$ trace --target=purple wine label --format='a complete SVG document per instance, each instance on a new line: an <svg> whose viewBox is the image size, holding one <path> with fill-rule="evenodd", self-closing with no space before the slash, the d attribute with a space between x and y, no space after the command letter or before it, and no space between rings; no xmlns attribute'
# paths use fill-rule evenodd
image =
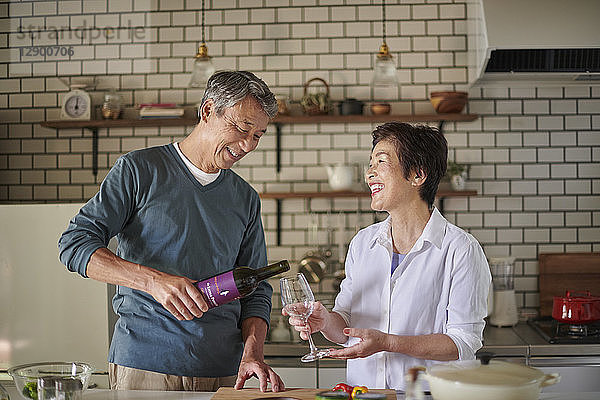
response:
<svg viewBox="0 0 600 400"><path fill-rule="evenodd" d="M197 282L196 285L203 295L210 309L218 306L240 298L240 295L233 276L233 271L230 271L223 274L210 278L206 280Z"/></svg>

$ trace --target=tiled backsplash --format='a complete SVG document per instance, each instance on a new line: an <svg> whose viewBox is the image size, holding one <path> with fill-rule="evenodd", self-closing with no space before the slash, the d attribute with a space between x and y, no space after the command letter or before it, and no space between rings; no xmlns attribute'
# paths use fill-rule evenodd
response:
<svg viewBox="0 0 600 400"><path fill-rule="evenodd" d="M172 102L192 104L200 100L201 91L187 89L192 62L200 36L200 0L157 0L73 1L14 1L0 2L0 202L84 202L96 192L100 181L119 155L130 150L181 140L191 128L168 127L100 129L98 178L92 176L91 135L88 130L41 128L39 121L58 118L60 104L67 89L58 79L98 78L98 90L91 92L96 104L102 100L103 88L115 87L128 105L143 102ZM468 111L481 116L469 123L446 123L445 130L450 146L450 158L470 165L467 188L478 190L478 197L445 198L445 217L471 232L482 244L488 256L516 256L518 305L527 310L538 306L537 257L539 252L600 251L600 86L547 87L533 84L514 88L487 87L470 89ZM321 77L329 83L333 100L354 97L367 101L373 99L370 83L375 54L381 42L381 5L368 0L206 0L207 45L216 68L248 69L260 75L273 89L298 101L308 78ZM432 112L427 96L433 90L463 90L467 88L466 9L464 1L388 1L386 10L388 43L398 65L400 101L393 103L393 113ZM357 170L369 159L371 124L284 125L281 173L275 173L275 138L272 126L258 148L234 168L259 191L328 190L324 163L358 163ZM263 200L263 215L270 259L298 259L315 245L309 239L310 213L320 214L319 244L327 244L327 226L335 227L333 245L336 250L340 232L336 219L343 210L343 241L347 244L356 228L373 222L368 199L290 199L282 201L282 246L276 246L275 200ZM73 57L27 55L29 49L44 46L73 46ZM326 282L318 289L326 297L331 294Z"/></svg>

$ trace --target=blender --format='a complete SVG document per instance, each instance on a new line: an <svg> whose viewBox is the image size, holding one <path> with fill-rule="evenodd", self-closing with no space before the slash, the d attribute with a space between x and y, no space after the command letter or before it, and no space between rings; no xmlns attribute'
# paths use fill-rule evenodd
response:
<svg viewBox="0 0 600 400"><path fill-rule="evenodd" d="M516 325L518 321L518 317L514 287L514 257L506 257L502 258L489 258L489 264L492 276L493 290L493 305L489 320L490 324L499 327L508 327Z"/></svg>

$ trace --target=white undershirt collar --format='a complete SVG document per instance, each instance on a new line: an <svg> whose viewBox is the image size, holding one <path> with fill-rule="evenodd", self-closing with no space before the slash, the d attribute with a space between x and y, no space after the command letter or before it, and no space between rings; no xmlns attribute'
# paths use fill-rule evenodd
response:
<svg viewBox="0 0 600 400"><path fill-rule="evenodd" d="M177 142L174 142L173 144L177 152L194 177L198 180L199 183L205 186L215 181L219 176L221 170L215 173L207 173L203 171L194 165L182 152Z"/></svg>

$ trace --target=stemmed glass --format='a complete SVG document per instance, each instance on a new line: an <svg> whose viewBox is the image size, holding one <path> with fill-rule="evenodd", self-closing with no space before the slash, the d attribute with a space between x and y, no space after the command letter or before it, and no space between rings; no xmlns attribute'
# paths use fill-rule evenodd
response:
<svg viewBox="0 0 600 400"><path fill-rule="evenodd" d="M313 311L315 298L311 289L303 274L299 273L294 276L281 278L280 282L282 306L288 315L301 319L304 323L308 325L308 319ZM310 348L310 352L301 358L301 362L311 362L329 355L329 350L320 350L314 344L311 336L309 332L308 337Z"/></svg>

